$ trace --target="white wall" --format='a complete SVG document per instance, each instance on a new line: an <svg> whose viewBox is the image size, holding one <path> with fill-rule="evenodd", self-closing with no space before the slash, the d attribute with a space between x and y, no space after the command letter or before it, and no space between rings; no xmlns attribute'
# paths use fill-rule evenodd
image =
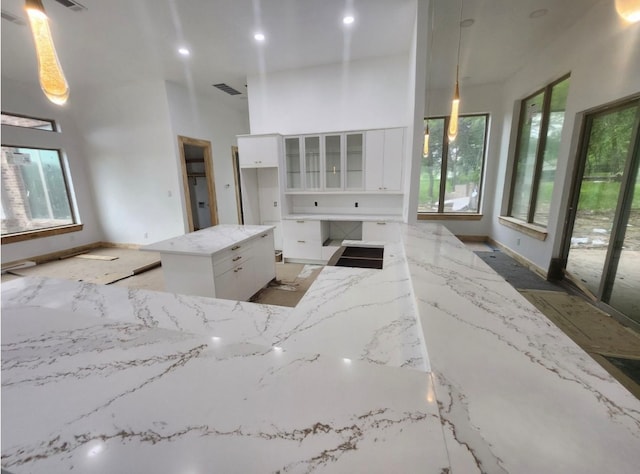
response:
<svg viewBox="0 0 640 474"><path fill-rule="evenodd" d="M55 120L60 126L62 133L55 133L37 130L21 129L16 127L2 126L2 144L8 145L50 148L55 147L61 150L67 163L69 181L76 199L76 214L83 226L82 231L2 245L2 263L9 262L63 250L104 240L103 234L95 212L94 199L86 165L87 157L78 131L69 110L76 100L75 92L71 90L70 102L62 107L51 104L46 98L37 84L21 83L2 77L2 111L17 114Z"/></svg>
<svg viewBox="0 0 640 474"><path fill-rule="evenodd" d="M170 137L175 155L179 156L177 137L179 135L210 141L212 145L212 155L219 223L224 224L238 224L238 216L236 200L236 194L231 147L236 145L236 135L248 133L248 115L246 110L232 108L221 100L217 100L215 96L196 95L183 86L176 83L167 81L166 89L172 133Z"/></svg>
<svg viewBox="0 0 640 474"><path fill-rule="evenodd" d="M265 74L248 77L250 129L252 134L279 133L285 135L348 130L400 127L405 127L412 123L412 115L407 103L407 88L409 84L409 54L355 61L343 64L334 64Z"/></svg>
<svg viewBox="0 0 640 474"><path fill-rule="evenodd" d="M504 85L498 83L470 86L466 86L463 81L460 85L460 114L475 114L488 113L490 117L485 158L484 177L481 201L481 209L482 219L478 221L442 221L450 231L457 235L477 235L486 236L490 235L493 220L498 217L494 213L494 203L496 191L499 182L498 169L501 155L504 99ZM431 96L426 98L425 115L430 116L442 116L451 114L451 101L453 93L453 82L452 87L448 89L437 89L426 92Z"/></svg>
<svg viewBox="0 0 640 474"><path fill-rule="evenodd" d="M571 74L564 126L558 161L548 229L549 235L545 242L536 240L498 223L497 216L505 210L506 189L499 188L494 201L494 218L492 223L491 236L546 270L552 257L559 256L570 187L576 156L579 132L581 126L580 113L584 111L632 94L640 92L640 23L629 25L622 22L618 17L612 2L599 2L585 14L582 20L537 54L527 59L527 65L505 83L503 112L505 121L502 134L502 145L498 173L499 182L503 183L508 171L508 161L512 158L514 130L517 126L516 103L527 96L568 72Z"/></svg>
<svg viewBox="0 0 640 474"><path fill-rule="evenodd" d="M174 138L169 119L169 107L163 81L145 81L117 85L107 88L76 91L72 111L86 143L87 162L95 195L98 217L103 227L105 240L113 243L145 244L183 234L185 230L183 209L181 200L182 184L180 167L175 151Z"/></svg>

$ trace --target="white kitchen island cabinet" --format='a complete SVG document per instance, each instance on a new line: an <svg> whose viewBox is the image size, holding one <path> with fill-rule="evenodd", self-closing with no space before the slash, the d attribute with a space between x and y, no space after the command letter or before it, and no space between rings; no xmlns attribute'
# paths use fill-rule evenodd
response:
<svg viewBox="0 0 640 474"><path fill-rule="evenodd" d="M243 225L219 225L145 246L141 250L155 251L160 253L166 290L175 293L245 301L275 278L275 259L273 226Z"/></svg>

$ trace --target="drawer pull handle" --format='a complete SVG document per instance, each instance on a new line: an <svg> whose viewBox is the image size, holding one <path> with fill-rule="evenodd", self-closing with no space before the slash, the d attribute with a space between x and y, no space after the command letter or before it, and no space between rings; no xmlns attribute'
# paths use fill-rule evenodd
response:
<svg viewBox="0 0 640 474"><path fill-rule="evenodd" d="M295 222L300 223L305 223L305 221L303 220L298 220Z"/></svg>
<svg viewBox="0 0 640 474"><path fill-rule="evenodd" d="M234 260L234 262L239 260L243 257L242 256L238 256L232 259L233 262Z"/></svg>
<svg viewBox="0 0 640 474"><path fill-rule="evenodd" d="M386 225L386 222L377 222L377 225Z"/></svg>
<svg viewBox="0 0 640 474"><path fill-rule="evenodd" d="M234 246L230 249L233 251L238 249L242 247L239 245L235 245L237 246Z"/></svg>
<svg viewBox="0 0 640 474"><path fill-rule="evenodd" d="M263 238L267 237L267 234L263 234L262 236L261 234L261 238Z"/></svg>
<svg viewBox="0 0 640 474"><path fill-rule="evenodd" d="M299 243L304 243L307 241L301 240L296 241Z"/></svg>
<svg viewBox="0 0 640 474"><path fill-rule="evenodd" d="M238 269L234 269L234 272L238 272L242 270L244 268L240 267L236 268Z"/></svg>

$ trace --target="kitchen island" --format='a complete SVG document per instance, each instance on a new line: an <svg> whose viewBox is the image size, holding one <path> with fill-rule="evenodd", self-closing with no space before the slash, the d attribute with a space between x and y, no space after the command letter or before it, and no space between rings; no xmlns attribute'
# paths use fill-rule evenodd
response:
<svg viewBox="0 0 640 474"><path fill-rule="evenodd" d="M275 259L273 227L253 225L218 225L142 247L141 250L159 252L167 291L178 293L236 300L247 300L275 277Z"/></svg>
<svg viewBox="0 0 640 474"><path fill-rule="evenodd" d="M386 243L383 269L326 267L295 309L233 301L38 278L18 279L2 285L3 434L2 465L12 473L65 471L92 472L387 472L634 473L640 463L640 402L442 226L396 224L397 240Z"/></svg>

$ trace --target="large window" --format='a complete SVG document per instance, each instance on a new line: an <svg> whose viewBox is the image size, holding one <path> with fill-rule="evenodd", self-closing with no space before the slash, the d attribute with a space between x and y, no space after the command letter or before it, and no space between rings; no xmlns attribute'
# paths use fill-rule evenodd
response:
<svg viewBox="0 0 640 474"><path fill-rule="evenodd" d="M428 154L422 158L421 166L418 211L419 215L451 213L478 214L480 209L480 201L488 122L488 115L461 115L458 120L458 135L454 141L449 142L446 135L450 117L425 118L425 128L428 124L430 135Z"/></svg>
<svg viewBox="0 0 640 474"><path fill-rule="evenodd" d="M1 218L2 243L8 243L35 237L78 230L82 227L77 225L73 211L62 158L59 150L37 147L1 145L1 191L2 195ZM16 116L2 113L3 125L23 127L35 129L28 133L39 134L44 130L56 132L55 125L52 121ZM25 135L28 142L31 135Z"/></svg>
<svg viewBox="0 0 640 474"><path fill-rule="evenodd" d="M543 227L547 227L559 148L563 126L570 77L566 76L523 100L521 108L516 150L516 158L512 180L512 190L508 215L522 221Z"/></svg>

